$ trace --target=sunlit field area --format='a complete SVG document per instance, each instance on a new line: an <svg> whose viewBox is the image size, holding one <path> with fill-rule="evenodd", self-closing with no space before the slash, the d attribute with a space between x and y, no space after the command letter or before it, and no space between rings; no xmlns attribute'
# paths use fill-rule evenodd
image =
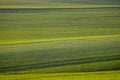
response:
<svg viewBox="0 0 120 80"><path fill-rule="evenodd" d="M97 1L91 0L29 0L31 1L25 0L1 0L0 3L0 79L3 80L120 80L120 5L119 7L120 1L118 0L100 0L102 1L96 0Z"/></svg>
<svg viewBox="0 0 120 80"><path fill-rule="evenodd" d="M17 75L19 74L11 75L6 75L8 76L4 75L0 75L0 78L3 80L119 80L120 78L120 72L118 71L106 71L108 72L104 71L106 72L89 72L85 73L87 72L77 73L64 73L50 74L21 74Z"/></svg>

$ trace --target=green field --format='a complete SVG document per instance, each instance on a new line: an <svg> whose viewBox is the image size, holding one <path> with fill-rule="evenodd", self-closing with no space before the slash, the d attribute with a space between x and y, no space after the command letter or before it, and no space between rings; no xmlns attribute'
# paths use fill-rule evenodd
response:
<svg viewBox="0 0 120 80"><path fill-rule="evenodd" d="M86 8L95 7L117 7L119 6L120 8L120 1L118 0L0 0L0 8L84 8L88 7Z"/></svg>
<svg viewBox="0 0 120 80"><path fill-rule="evenodd" d="M25 0L1 0L0 3L0 79L5 80L89 80L120 80L120 14L120 5L119 7L120 1L118 0L109 0L109 2L106 0L75 0L29 0L31 1Z"/></svg>
<svg viewBox="0 0 120 80"><path fill-rule="evenodd" d="M85 73L87 72L77 73L65 73L51 74L18 74L20 75L13 74L15 75L8 75L6 78L6 75L0 75L0 78L3 80L119 80L120 78L120 72L118 71L108 71L106 72L91 72Z"/></svg>

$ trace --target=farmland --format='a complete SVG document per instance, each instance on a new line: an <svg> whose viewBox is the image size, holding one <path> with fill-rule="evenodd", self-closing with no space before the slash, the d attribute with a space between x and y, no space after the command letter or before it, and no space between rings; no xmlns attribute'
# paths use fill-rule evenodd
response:
<svg viewBox="0 0 120 80"><path fill-rule="evenodd" d="M40 0L42 1L37 0L33 1L34 0L26 1L28 0L15 2L14 0L9 1L5 0L1 0L0 3L0 79L5 80L63 80L116 80L120 80L120 71L119 73L120 67L120 15L119 17L120 12L119 1L115 0L110 0L109 4L106 0L102 0L100 1L96 0L95 2L87 0L83 1L83 0L54 0ZM9 4L9 8L8 5L6 5Z"/></svg>
<svg viewBox="0 0 120 80"><path fill-rule="evenodd" d="M89 80L87 79L92 80L104 80L102 79L107 80L119 80L120 79L119 72L120 71L111 71L113 72L109 71L111 72L107 71L109 72L92 72L88 73L90 72L86 73L85 72L79 73L65 73L51 74L26 74L12 75L8 75L7 77L4 75L0 75L0 78L3 80L17 80L15 79L20 80L22 80L20 79L25 80Z"/></svg>

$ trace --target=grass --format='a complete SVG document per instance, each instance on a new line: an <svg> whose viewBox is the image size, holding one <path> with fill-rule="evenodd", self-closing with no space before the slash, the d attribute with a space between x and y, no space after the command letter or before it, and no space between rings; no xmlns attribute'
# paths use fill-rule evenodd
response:
<svg viewBox="0 0 120 80"><path fill-rule="evenodd" d="M17 10L18 9L13 9L13 11L11 13L9 10L5 10L9 12L10 13L3 12L5 13L0 13L1 20L0 25L1 23L0 32L0 43L19 42L35 41L44 40L55 39L80 37L93 36L115 35L119 35L119 24L120 26L119 19L119 8L106 8L108 9L102 8L97 8L93 9L89 8L87 9L40 9L36 10L32 9L24 10L18 10L16 14L16 12L13 12ZM5 37L6 36L8 37Z"/></svg>
<svg viewBox="0 0 120 80"><path fill-rule="evenodd" d="M108 0L110 1L104 0L100 0L102 1L96 0L73 0L75 1L71 0L39 0L41 1L37 0L29 0L31 1L25 0L1 0L0 3L0 8L84 8L88 7L86 8L95 7L115 7L119 6L120 2L117 0Z"/></svg>
<svg viewBox="0 0 120 80"><path fill-rule="evenodd" d="M56 2L52 0L50 1L48 0L40 2L43 5L35 5L40 1L35 1L35 2L31 0L31 2L26 1L24 2L16 0L16 6L13 1L9 2L5 1L0 1L0 41L0 79L5 80L28 80L26 79L35 80L63 80L61 79L68 80L89 80L87 79L94 80L119 80L120 60L120 26L119 28L120 22L120 15L119 4L117 0L115 2L112 0L108 3L104 0L92 2L86 0L85 2L81 0L80 3L82 4L78 4L77 0L73 1L73 0L68 1L66 0L56 0ZM24 3L29 5L24 6L23 2ZM8 7L6 4L9 4L9 9ZM29 4L32 2L34 4ZM90 4L86 4L86 2L89 3Z"/></svg>
<svg viewBox="0 0 120 80"><path fill-rule="evenodd" d="M65 73L51 74L23 74L15 75L17 74L9 75L5 76L7 75L0 75L0 78L3 80L22 80L20 79L25 80L64 80L62 79L67 80L89 80L87 79L92 80L119 80L120 78L119 74L120 75L119 71L106 71L102 72L90 72L76 73Z"/></svg>
<svg viewBox="0 0 120 80"><path fill-rule="evenodd" d="M1 65L0 70L1 72L14 73L21 71L27 70L31 72L32 73L31 69L32 70L37 69L34 71L39 71L35 73L41 73L46 72L44 73L59 72L66 72L85 71L95 71L110 70L119 69L119 51L120 53L119 46L120 48L119 43L120 39L119 37L115 37L111 36L113 37L106 37L94 38L71 40L63 40L43 42L24 43L14 44L2 44L4 45L0 46L1 54L0 53Z"/></svg>

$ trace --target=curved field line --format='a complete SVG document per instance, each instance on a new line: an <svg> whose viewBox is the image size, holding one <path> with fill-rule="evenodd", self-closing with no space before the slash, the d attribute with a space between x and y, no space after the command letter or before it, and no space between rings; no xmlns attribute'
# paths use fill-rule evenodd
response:
<svg viewBox="0 0 120 80"><path fill-rule="evenodd" d="M1 45L14 44L22 44L35 43L44 42L48 42L61 41L74 40L78 40L87 39L91 39L104 38L109 38L120 37L120 34L115 34L117 35L111 35L97 36L93 36L79 37L74 37L60 38L46 39L42 39L28 40L18 41L14 41L10 42L12 41L8 42L2 42L4 43L0 42L0 47Z"/></svg>
<svg viewBox="0 0 120 80"><path fill-rule="evenodd" d="M35 69L40 69L51 68L63 66L72 65L84 64L93 63L100 62L109 61L120 60L120 55L116 55L112 56L107 56L97 57L89 58L75 59L71 60L59 61L50 62L42 63L32 64L24 65L16 66L12 66L0 68L0 72L16 71L26 70ZM114 67L110 70L115 70L113 69L117 70L115 69L120 69L119 67ZM102 71L106 70L104 69L104 68L100 70Z"/></svg>
<svg viewBox="0 0 120 80"><path fill-rule="evenodd" d="M120 5L115 4L111 5L89 5L85 4L81 5L77 4L71 4L73 5L69 4L58 4L56 5L49 5L45 6L47 5L43 6L45 5L39 6L30 6L26 5L28 6L24 5L25 6L19 5L14 6L12 5L0 5L0 9L4 9L9 8L7 9L15 8L19 9L20 8L24 9L25 8L29 8L27 9L34 8L32 9L39 8L105 8L103 7L108 8L114 7L112 8L116 7L120 7Z"/></svg>

